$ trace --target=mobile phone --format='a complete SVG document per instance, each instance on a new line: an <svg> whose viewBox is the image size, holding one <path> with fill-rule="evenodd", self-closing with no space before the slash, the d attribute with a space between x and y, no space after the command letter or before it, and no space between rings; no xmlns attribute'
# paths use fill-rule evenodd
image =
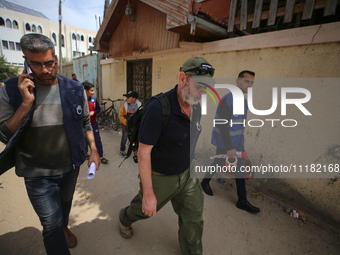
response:
<svg viewBox="0 0 340 255"><path fill-rule="evenodd" d="M26 66L26 73L29 74L29 67L27 62L25 59L24 64L25 68Z"/></svg>

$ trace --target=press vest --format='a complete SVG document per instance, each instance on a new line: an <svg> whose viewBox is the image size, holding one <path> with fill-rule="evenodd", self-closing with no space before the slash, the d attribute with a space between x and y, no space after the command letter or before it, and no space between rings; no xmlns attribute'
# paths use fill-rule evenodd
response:
<svg viewBox="0 0 340 255"><path fill-rule="evenodd" d="M226 120L229 122L227 124L223 125L220 124L213 128L211 143L219 148L226 149L223 143L223 139L220 133L220 128L229 128L230 137L233 147L244 144L244 131L246 124L247 115L248 107L247 101L244 97L244 115L236 115L232 114L230 119ZM233 114L233 98L232 93L228 93L227 95L222 98L222 105L219 104L219 106L217 109L215 119L226 119L226 116L220 116L221 107L227 107L223 105L225 102Z"/></svg>
<svg viewBox="0 0 340 255"><path fill-rule="evenodd" d="M79 166L85 161L86 155L86 143L83 126L83 122L84 112L83 105L85 100L84 95L84 89L82 85L78 82L71 80L57 74L59 84L60 96L63 114L63 123L68 140L70 145L71 153L71 157L72 161L75 166ZM22 102L22 98L19 90L17 87L18 82L18 78L14 78L6 81L6 91L9 97L9 102L13 107L15 111L18 109Z"/></svg>

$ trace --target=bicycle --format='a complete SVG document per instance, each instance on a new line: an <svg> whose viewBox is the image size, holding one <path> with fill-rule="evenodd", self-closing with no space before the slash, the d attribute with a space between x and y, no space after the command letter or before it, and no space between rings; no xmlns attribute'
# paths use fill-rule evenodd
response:
<svg viewBox="0 0 340 255"><path fill-rule="evenodd" d="M111 102L111 106L107 108L105 108L106 102L101 103L102 106L103 104L103 107L99 114L97 116L97 120L99 125L110 125L111 123L112 128L116 131L118 130L120 126L120 122L118 117L118 113L115 107L114 108L114 103L118 101L123 101L123 99L111 100L110 98L104 99L104 98L101 100L109 101Z"/></svg>

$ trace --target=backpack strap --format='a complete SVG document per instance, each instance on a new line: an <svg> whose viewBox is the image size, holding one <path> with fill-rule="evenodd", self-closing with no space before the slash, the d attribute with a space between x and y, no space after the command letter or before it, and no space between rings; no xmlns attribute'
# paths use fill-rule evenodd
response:
<svg viewBox="0 0 340 255"><path fill-rule="evenodd" d="M162 130L164 129L167 124L168 121L170 116L171 110L171 108L170 103L168 99L163 92L152 97L158 99L161 104L162 120Z"/></svg>

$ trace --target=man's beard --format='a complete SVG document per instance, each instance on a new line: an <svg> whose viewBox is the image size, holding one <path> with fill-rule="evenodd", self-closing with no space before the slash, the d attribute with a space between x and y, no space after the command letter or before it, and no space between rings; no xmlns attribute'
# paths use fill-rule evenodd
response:
<svg viewBox="0 0 340 255"><path fill-rule="evenodd" d="M39 75L38 75L32 70L31 69L32 73L33 71L34 77L38 83L47 85L53 83L55 81L56 77L56 72L54 75L54 68L51 72L45 73L46 74L48 74L51 78L47 80L45 79L41 79L40 76L45 75L43 74Z"/></svg>
<svg viewBox="0 0 340 255"><path fill-rule="evenodd" d="M189 87L188 82L185 82L187 83L183 86L181 90L180 89L182 99L185 104L191 105L195 105L199 103L201 99L202 98L196 99L195 98L190 96L190 92L188 96L185 90L186 87L190 88Z"/></svg>

